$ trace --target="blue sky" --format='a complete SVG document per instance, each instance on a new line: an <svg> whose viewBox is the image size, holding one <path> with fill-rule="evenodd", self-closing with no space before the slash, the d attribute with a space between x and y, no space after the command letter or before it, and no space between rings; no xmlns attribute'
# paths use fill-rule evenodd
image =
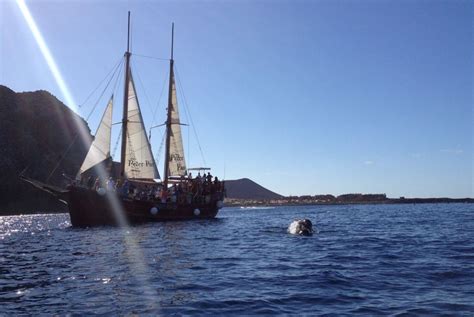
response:
<svg viewBox="0 0 474 317"><path fill-rule="evenodd" d="M177 70L207 164L213 168L214 173L227 179L248 177L268 188L284 195L361 193L385 193L389 196L426 197L434 196L473 197L473 3L468 1L147 1L26 1L76 103L81 105L123 55L125 48L127 10L132 11L132 54L169 58L171 22L175 22L175 57ZM66 103L65 97L50 71L15 1L0 1L0 83L18 91L47 90ZM166 95L158 100L168 74L168 62L131 56L141 105L147 125L152 124L153 112L158 103L158 114L153 124L164 122ZM188 165L204 165L192 128L184 128ZM106 92L90 120L90 127L94 132L110 92ZM85 118L99 97L97 93L77 111ZM155 154L159 149L162 131L155 130L152 139ZM118 101L123 92L117 90ZM184 108L182 95L179 104Z"/></svg>

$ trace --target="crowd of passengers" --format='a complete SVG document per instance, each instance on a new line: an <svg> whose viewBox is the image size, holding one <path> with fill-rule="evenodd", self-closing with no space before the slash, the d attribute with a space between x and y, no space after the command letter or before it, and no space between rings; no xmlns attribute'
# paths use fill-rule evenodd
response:
<svg viewBox="0 0 474 317"><path fill-rule="evenodd" d="M82 177L80 185L91 189L98 190L103 187L108 191L113 191L118 192L120 196L138 200L149 200L165 202L192 203L208 203L213 199L222 199L222 196L225 191L224 181L219 181L217 176L213 178L210 172L201 176L200 172L194 179L190 172L187 177L183 176L175 183L166 190L161 183L153 184L146 184L134 182L127 180L122 181L120 179L116 181L111 177L104 181L99 177L95 178L91 176L86 180Z"/></svg>

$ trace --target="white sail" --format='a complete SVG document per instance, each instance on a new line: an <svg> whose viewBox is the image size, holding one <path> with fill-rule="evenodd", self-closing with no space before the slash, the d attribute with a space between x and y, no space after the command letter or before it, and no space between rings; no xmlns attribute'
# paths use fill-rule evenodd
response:
<svg viewBox="0 0 474 317"><path fill-rule="evenodd" d="M98 128L94 139L83 163L79 171L78 175L83 173L92 167L110 157L111 130L112 122L113 95L108 103Z"/></svg>
<svg viewBox="0 0 474 317"><path fill-rule="evenodd" d="M152 154L151 148L146 133L136 93L134 82L130 70L130 78L128 84L128 101L127 126L125 148L125 176L128 178L135 178L156 179L160 177Z"/></svg>
<svg viewBox="0 0 474 317"><path fill-rule="evenodd" d="M182 138L181 131L181 126L179 117L179 113L176 90L175 80L174 76L174 72L172 72L170 77L171 83L171 124L170 139L169 162L169 176L179 176L186 175L186 166L184 154Z"/></svg>

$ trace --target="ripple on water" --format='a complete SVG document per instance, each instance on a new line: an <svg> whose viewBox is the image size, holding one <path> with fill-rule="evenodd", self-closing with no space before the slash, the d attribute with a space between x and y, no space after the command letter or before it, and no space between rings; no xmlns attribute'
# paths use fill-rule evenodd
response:
<svg viewBox="0 0 474 317"><path fill-rule="evenodd" d="M175 222L151 224L124 229L107 227L86 229L71 229L68 216L64 214L0 217L0 315L100 314L109 315L140 314L188 315L254 315L258 314L315 315L323 314L370 315L468 315L473 312L474 270L472 264L474 249L474 207L468 204L431 205L318 206L241 209L236 208L224 209L214 221ZM291 220L299 218L310 218L319 232L311 237L295 237L285 232Z"/></svg>

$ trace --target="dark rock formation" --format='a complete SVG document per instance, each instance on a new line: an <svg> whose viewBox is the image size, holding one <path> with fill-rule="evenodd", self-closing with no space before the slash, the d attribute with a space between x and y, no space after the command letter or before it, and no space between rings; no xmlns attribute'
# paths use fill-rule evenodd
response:
<svg viewBox="0 0 474 317"><path fill-rule="evenodd" d="M237 199L265 200L279 199L284 197L267 189L247 178L242 179L234 180L226 180L225 185L226 189L228 198Z"/></svg>
<svg viewBox="0 0 474 317"><path fill-rule="evenodd" d="M89 132L89 139L84 143L77 135L79 130L77 124L81 125L89 131L88 124L49 92L43 91L17 93L0 84L0 215L5 214L46 211L52 212L66 210L64 206L48 195L22 182L18 177L21 172L26 169L25 175L43 181L49 180L49 183L59 186L64 185L65 178L61 174L75 175L86 153L92 139ZM56 171L50 176L51 172L57 166Z"/></svg>

